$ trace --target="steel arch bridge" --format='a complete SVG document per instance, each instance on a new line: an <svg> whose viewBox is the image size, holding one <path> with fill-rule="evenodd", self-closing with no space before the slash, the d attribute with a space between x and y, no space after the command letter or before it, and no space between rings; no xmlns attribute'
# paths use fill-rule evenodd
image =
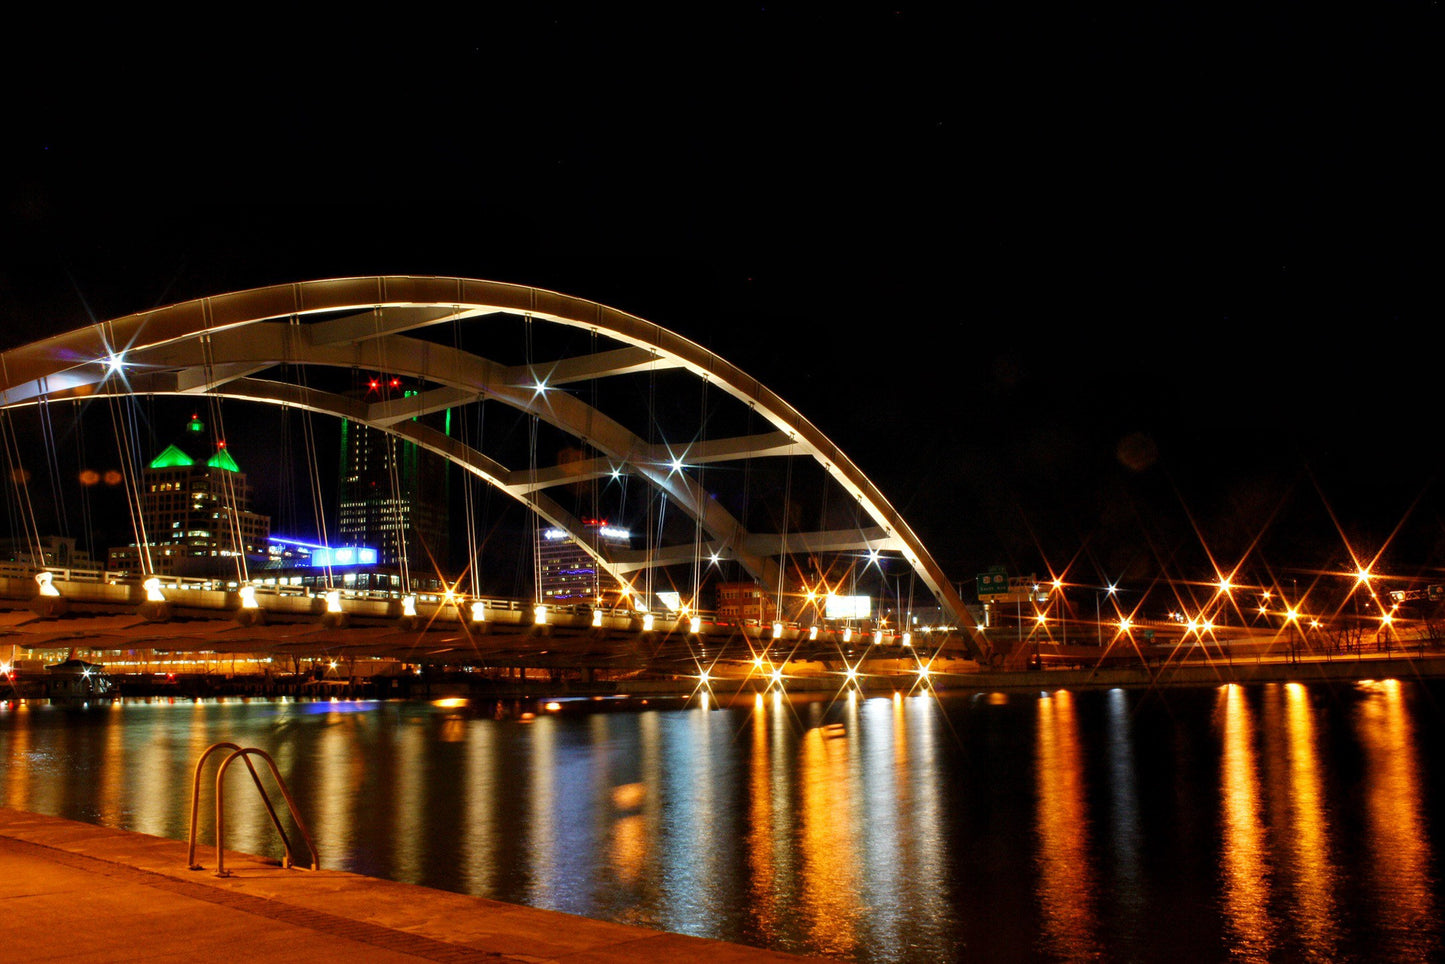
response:
<svg viewBox="0 0 1445 964"><path fill-rule="evenodd" d="M734 561L765 586L778 582L780 555L864 550L899 553L954 623L972 657L986 660L991 654L950 582L902 516L844 453L780 396L716 354L658 324L592 301L532 287L460 278L384 276L308 281L216 295L106 321L0 352L0 408L103 396L210 395L318 412L375 427L440 456L491 484L586 546L583 521L545 491L551 487L617 476L641 477L696 522L710 558ZM787 533L783 546L777 533L755 534L706 492L694 474L698 466L767 456L812 459L847 495L871 524L842 530ZM673 445L652 442L565 388L621 375L679 370L738 400L769 426L768 431ZM595 454L581 461L545 468L508 465L425 422L423 416L482 400L494 400L560 429ZM503 315L583 330L610 348L511 365L424 335L440 326L479 325ZM411 397L368 400L268 376L279 370L304 366L375 370L407 376L424 387ZM608 551L597 562L620 580L644 567L680 563L683 550Z"/></svg>

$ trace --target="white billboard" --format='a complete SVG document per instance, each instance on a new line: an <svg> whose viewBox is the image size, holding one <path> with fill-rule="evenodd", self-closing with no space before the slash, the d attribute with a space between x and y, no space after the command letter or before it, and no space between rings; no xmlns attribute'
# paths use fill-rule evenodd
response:
<svg viewBox="0 0 1445 964"><path fill-rule="evenodd" d="M869 618L871 610L871 596L841 596L830 594L825 598L825 619L834 620L859 620Z"/></svg>

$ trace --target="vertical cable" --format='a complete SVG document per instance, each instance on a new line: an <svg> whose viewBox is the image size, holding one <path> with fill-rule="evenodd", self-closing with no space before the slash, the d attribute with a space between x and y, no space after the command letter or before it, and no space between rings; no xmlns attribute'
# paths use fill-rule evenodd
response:
<svg viewBox="0 0 1445 964"><path fill-rule="evenodd" d="M0 410L0 438L3 442L7 466L14 489L27 544L32 555L32 564L38 568L44 568L43 548L24 467L20 457L20 444L11 422L9 409Z"/></svg>
<svg viewBox="0 0 1445 964"><path fill-rule="evenodd" d="M224 516L234 558L238 583L243 585L249 582L248 562L246 556L246 543L241 516L243 510L237 495L238 489L236 473L219 464L213 467L218 472L224 500L218 509ZM217 381L215 373L214 347L210 331L211 319L209 299L203 302L203 323L206 329L200 336L209 413L217 440L214 458L219 463L219 456L227 447L220 397L214 392ZM217 548L224 553L224 543ZM207 467L212 468L208 459ZM209 500L214 504L214 496Z"/></svg>
<svg viewBox="0 0 1445 964"><path fill-rule="evenodd" d="M793 459L790 455L787 461L781 530L780 535L780 552L775 610L777 619L782 620L784 616L783 601L785 580L787 565L787 541L791 503L791 495L793 468Z"/></svg>
<svg viewBox="0 0 1445 964"><path fill-rule="evenodd" d="M691 607L695 616L701 607L701 591L702 569L701 563L704 525L703 518L707 508L707 494L704 482L705 470L705 463L699 463L697 469L695 508L694 542L692 564L692 592ZM708 379L701 379L699 426L698 441L700 446L706 441Z"/></svg>
<svg viewBox="0 0 1445 964"><path fill-rule="evenodd" d="M143 576L149 576L154 572L143 512L143 505L137 468L133 463L136 456L132 439L132 432L125 416L129 413L120 409L122 403L116 394L110 393L108 397L113 429L117 443L127 504Z"/></svg>
<svg viewBox="0 0 1445 964"><path fill-rule="evenodd" d="M541 543L542 537L542 518L537 506L538 476L537 451L540 418L535 411L530 412L529 433L529 486L528 501L532 515L532 536L531 543L533 564L532 568L534 584L534 602L540 604L544 602ZM529 311L524 317L524 362L535 384L541 385L534 370L533 317ZM538 397L534 389L533 404Z"/></svg>
<svg viewBox="0 0 1445 964"><path fill-rule="evenodd" d="M62 537L69 537L70 533L63 492L60 482L60 469L58 448L53 426L48 395L42 395L36 405L39 412L43 446L46 456L46 463L56 515Z"/></svg>
<svg viewBox="0 0 1445 964"><path fill-rule="evenodd" d="M89 485L82 484L80 504L81 518L81 536L85 541L86 554L94 566L98 561L95 554L93 524ZM74 431L76 439L78 467L82 472L86 470L86 461L84 441L84 433L80 418L82 412L80 400L75 400L72 404Z"/></svg>

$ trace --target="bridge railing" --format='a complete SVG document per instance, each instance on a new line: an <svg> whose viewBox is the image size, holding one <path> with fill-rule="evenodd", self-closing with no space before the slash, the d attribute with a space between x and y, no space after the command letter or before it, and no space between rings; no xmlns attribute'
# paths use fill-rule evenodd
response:
<svg viewBox="0 0 1445 964"><path fill-rule="evenodd" d="M18 562L2 562L0 566L0 578L33 579L39 572L50 572L56 580L74 582L99 582L108 581L104 570L89 568L46 566L37 567L28 563Z"/></svg>

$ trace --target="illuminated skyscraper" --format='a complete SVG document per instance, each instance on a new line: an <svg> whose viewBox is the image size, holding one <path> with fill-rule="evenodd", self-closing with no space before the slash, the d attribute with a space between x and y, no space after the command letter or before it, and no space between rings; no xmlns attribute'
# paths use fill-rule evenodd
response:
<svg viewBox="0 0 1445 964"><path fill-rule="evenodd" d="M142 471L141 498L143 529L135 543L110 549L107 568L129 574L148 572L166 575L207 576L238 579L237 554L260 559L269 542L270 517L250 510L251 490L247 478L229 452L224 439L214 439L198 416L193 414L180 439L160 452Z"/></svg>
<svg viewBox="0 0 1445 964"><path fill-rule="evenodd" d="M379 565L426 585L436 581L438 568L445 575L449 568L447 522L448 496L446 465L411 443L377 429L343 419L336 545L367 546L379 550ZM365 389L367 400L411 396L416 390L403 388L400 378L372 378Z"/></svg>
<svg viewBox="0 0 1445 964"><path fill-rule="evenodd" d="M560 529L545 529L538 546L538 567L540 583L540 597L543 602L560 604L589 602L616 595L615 581L604 576L592 555L566 532ZM587 539L605 556L610 549L626 549L630 547L630 533L624 528L608 525L606 520L588 519L586 523Z"/></svg>

